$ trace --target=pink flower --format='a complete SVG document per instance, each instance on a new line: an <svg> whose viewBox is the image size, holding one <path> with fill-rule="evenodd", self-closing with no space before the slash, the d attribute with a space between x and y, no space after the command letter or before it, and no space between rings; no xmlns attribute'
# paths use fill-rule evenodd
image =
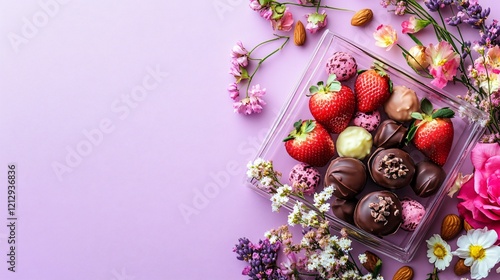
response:
<svg viewBox="0 0 500 280"><path fill-rule="evenodd" d="M471 158L473 165L475 169L474 174L474 179L463 185L459 193L458 198L463 200L457 206L459 212L472 227L477 228L482 228L487 227L494 230L500 234L500 145L496 143L478 143L472 151Z"/></svg>
<svg viewBox="0 0 500 280"><path fill-rule="evenodd" d="M416 33L430 24L430 21L426 20L420 19L415 18L415 16L411 16L407 21L403 21L401 25L403 34L412 33Z"/></svg>
<svg viewBox="0 0 500 280"><path fill-rule="evenodd" d="M306 29L311 33L313 34L325 27L327 24L327 15L325 11L324 12L323 10L321 14L317 13L317 12L306 15L307 21Z"/></svg>
<svg viewBox="0 0 500 280"><path fill-rule="evenodd" d="M236 64L245 67L248 65L248 52L244 47L241 41L238 41L236 45L232 47L231 53L231 57L233 61L233 64Z"/></svg>
<svg viewBox="0 0 500 280"><path fill-rule="evenodd" d="M233 83L229 85L227 89L229 93L230 98L234 100L235 100L239 97L240 91L239 93L239 88L237 83Z"/></svg>
<svg viewBox="0 0 500 280"><path fill-rule="evenodd" d="M452 47L449 43L445 41L441 41L435 47L433 44L429 44L425 51L427 59L430 65L429 69L431 74L435 79L430 83L439 88L443 88L446 86L447 82L453 80L459 66L460 60L460 55L455 52Z"/></svg>
<svg viewBox="0 0 500 280"><path fill-rule="evenodd" d="M249 78L247 70L245 68L238 64L233 62L230 69L229 74L233 75L235 77L236 81L236 83L239 83L241 81Z"/></svg>
<svg viewBox="0 0 500 280"><path fill-rule="evenodd" d="M387 50L388 52L397 41L397 34L393 27L389 25L380 24L377 28L373 35L376 41L375 43L377 46L386 48L386 52Z"/></svg>
<svg viewBox="0 0 500 280"><path fill-rule="evenodd" d="M260 4L259 0L250 0L250 1L249 5L252 10L257 11L261 10L264 7Z"/></svg>
<svg viewBox="0 0 500 280"><path fill-rule="evenodd" d="M275 20L271 20L271 24L273 29L276 30L285 31L289 31L292 29L294 21L292 13L288 11L288 7L281 18Z"/></svg>
<svg viewBox="0 0 500 280"><path fill-rule="evenodd" d="M265 88L261 89L259 84L252 86L247 97L233 104L234 112L249 115L253 113L258 113L262 112L263 106L267 104L265 102L262 98L266 92Z"/></svg>

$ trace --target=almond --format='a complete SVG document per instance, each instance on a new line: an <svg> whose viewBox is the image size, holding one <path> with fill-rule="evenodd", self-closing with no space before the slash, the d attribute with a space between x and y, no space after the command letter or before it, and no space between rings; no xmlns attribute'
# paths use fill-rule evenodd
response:
<svg viewBox="0 0 500 280"><path fill-rule="evenodd" d="M452 239L458 235L461 231L463 226L463 221L458 215L454 214L449 214L444 217L444 218L441 225L441 236L443 240L448 241Z"/></svg>
<svg viewBox="0 0 500 280"><path fill-rule="evenodd" d="M460 276L470 272L470 267L465 265L464 263L464 259L459 259L455 265L454 268L454 273L458 276Z"/></svg>
<svg viewBox="0 0 500 280"><path fill-rule="evenodd" d="M470 230L474 228L465 220L464 219L463 227L465 231L469 231Z"/></svg>
<svg viewBox="0 0 500 280"><path fill-rule="evenodd" d="M357 12L354 15L351 20L351 25L356 26L362 26L368 23L372 20L373 16L373 13L371 9L362 9Z"/></svg>
<svg viewBox="0 0 500 280"><path fill-rule="evenodd" d="M395 280L409 280L413 279L414 273L413 269L411 267L407 266L404 266L397 270L392 279Z"/></svg>
<svg viewBox="0 0 500 280"><path fill-rule="evenodd" d="M374 273L375 271L379 272L381 268L382 262L380 258L376 255L373 253L369 251L365 251L365 254L367 258L367 260L366 262L362 264L364 268L368 270L369 272Z"/></svg>
<svg viewBox="0 0 500 280"><path fill-rule="evenodd" d="M294 41L295 45L300 46L301 46L305 43L306 39L306 31L304 26L300 20L297 22L295 26L294 33Z"/></svg>

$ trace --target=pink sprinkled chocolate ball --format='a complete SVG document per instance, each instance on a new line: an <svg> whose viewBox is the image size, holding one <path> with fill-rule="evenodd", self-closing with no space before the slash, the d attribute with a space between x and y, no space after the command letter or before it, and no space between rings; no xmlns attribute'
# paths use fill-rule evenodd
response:
<svg viewBox="0 0 500 280"><path fill-rule="evenodd" d="M426 212L424 206L417 201L410 198L405 198L401 201L402 207L402 214L403 222L401 228L408 231L414 231L420 223L422 219Z"/></svg>
<svg viewBox="0 0 500 280"><path fill-rule="evenodd" d="M315 191L319 184L321 176L318 170L310 165L303 163L299 163L294 166L291 171L289 175L289 179L292 185L293 192L302 192L306 195L312 195Z"/></svg>
<svg viewBox="0 0 500 280"><path fill-rule="evenodd" d="M371 132L376 130L379 125L381 121L381 116L379 112L377 111L372 111L374 112L369 112L365 113L361 112L356 112L354 116L353 121L354 125L357 126L365 128L367 131Z"/></svg>

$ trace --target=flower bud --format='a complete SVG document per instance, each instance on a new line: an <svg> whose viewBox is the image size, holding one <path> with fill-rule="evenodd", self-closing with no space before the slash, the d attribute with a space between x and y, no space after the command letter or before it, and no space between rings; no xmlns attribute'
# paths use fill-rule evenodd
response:
<svg viewBox="0 0 500 280"><path fill-rule="evenodd" d="M429 66L429 63L426 58L425 51L425 47L420 45L416 45L408 50L409 55L405 55L408 64L416 71L421 71L425 69Z"/></svg>

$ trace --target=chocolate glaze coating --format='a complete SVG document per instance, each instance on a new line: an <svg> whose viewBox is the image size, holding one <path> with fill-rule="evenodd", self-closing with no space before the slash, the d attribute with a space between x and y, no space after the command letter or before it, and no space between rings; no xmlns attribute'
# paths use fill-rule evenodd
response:
<svg viewBox="0 0 500 280"><path fill-rule="evenodd" d="M388 235L396 232L399 228L403 220L402 217L402 208L401 203L397 195L390 191L375 191L364 196L358 203L354 212L354 221L356 226L368 232L378 236Z"/></svg>
<svg viewBox="0 0 500 280"><path fill-rule="evenodd" d="M446 175L443 169L438 165L432 162L428 161L422 161L417 164L414 178L411 183L411 186L416 195L423 198L428 197L435 194L439 189L444 181Z"/></svg>
<svg viewBox="0 0 500 280"><path fill-rule="evenodd" d="M331 206L333 214L338 218L344 221L354 225L354 211L359 200L355 199L347 200L336 198L336 199L332 201Z"/></svg>
<svg viewBox="0 0 500 280"><path fill-rule="evenodd" d="M373 140L374 146L387 149L388 148L399 147L402 145L403 141L406 136L408 129L402 124L390 119L387 119L380 124L377 130Z"/></svg>
<svg viewBox="0 0 500 280"><path fill-rule="evenodd" d="M338 198L345 199L350 199L354 197L364 189L367 178L365 165L359 160L354 158L347 158L339 157L331 161L326 173L324 182L325 186L334 186L334 190L333 194Z"/></svg>
<svg viewBox="0 0 500 280"><path fill-rule="evenodd" d="M388 149L378 149L372 154L368 161L368 170L373 181L377 184L383 187L394 190L404 187L410 184L415 174L415 165L412 159L408 153L398 148L392 148Z"/></svg>

